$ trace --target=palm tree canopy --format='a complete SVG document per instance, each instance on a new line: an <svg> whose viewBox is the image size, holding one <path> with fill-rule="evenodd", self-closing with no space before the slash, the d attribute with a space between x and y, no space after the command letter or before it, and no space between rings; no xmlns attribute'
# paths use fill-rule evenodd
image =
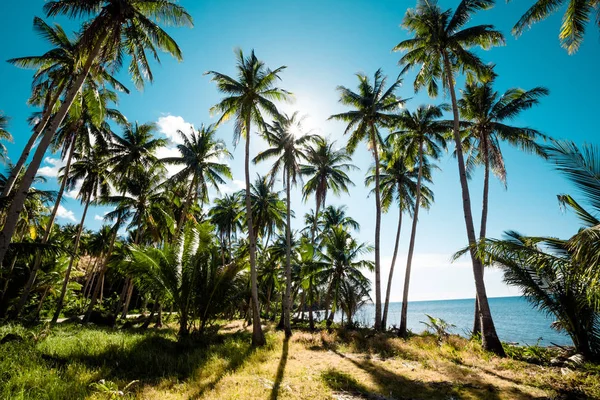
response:
<svg viewBox="0 0 600 400"><path fill-rule="evenodd" d="M358 143L366 139L370 142L374 140L378 143L382 143L379 131L379 127L387 127L392 125L396 119L396 111L407 101L394 96L402 81L398 79L386 89L387 79L379 68L375 73L372 83L366 75L360 73L356 75L359 81L357 93L343 86L337 86L340 97L340 103L354 108L354 110L330 116L329 120L338 120L348 123L344 134L351 134L347 144L347 152L352 155Z"/></svg>
<svg viewBox="0 0 600 400"><path fill-rule="evenodd" d="M401 42L394 47L393 51L405 51L398 64L405 65L402 72L421 64L420 70L414 82L415 92L426 86L430 96L436 97L438 93L438 82L440 78L445 89L449 79L443 74L447 73L444 64L446 60L454 70L460 69L474 74L481 78L490 75L490 70L477 55L467 49L477 46L485 49L506 43L502 33L494 29L493 25L478 25L466 28L464 27L476 11L489 9L495 4L494 0L462 0L453 13L451 9L445 11L441 9L435 0L418 0L416 9L408 9L401 25L414 34L413 38Z"/></svg>
<svg viewBox="0 0 600 400"><path fill-rule="evenodd" d="M158 50L166 51L178 60L182 60L182 53L175 40L155 22L161 22L167 25L178 26L193 26L192 17L186 12L184 8L169 0L158 1L152 0L88 0L84 1L62 0L56 0L45 3L44 9L48 17L64 15L70 18L84 18L88 20L84 25L81 35L81 47L89 49L101 43L100 58L106 63L110 63L112 68L116 70L121 67L125 55L129 56L131 60L128 70L136 86L142 88L145 78L152 83L153 77L146 52L148 51L156 61L160 61Z"/></svg>
<svg viewBox="0 0 600 400"><path fill-rule="evenodd" d="M351 156L347 153L345 149L335 149L335 141L329 141L326 139L318 137L313 145L306 148L306 164L300 165L300 174L308 178L303 188L303 199L306 201L311 194L315 195L318 206L320 207L325 204L328 191L330 190L336 195L349 192L349 186L355 185L348 176L346 172L358 168L351 163Z"/></svg>
<svg viewBox="0 0 600 400"><path fill-rule="evenodd" d="M219 161L225 158L232 158L231 153L227 149L225 143L221 140L215 138L216 134L216 127L213 125L202 125L197 131L190 127L190 134L178 131L183 143L176 146L181 156L165 158L160 161L167 164L183 166L183 169L174 175L171 179L178 182L186 182L190 180L196 185L200 200L204 203L208 203L208 185L212 186L220 194L219 186L226 183L225 178L232 179L230 166Z"/></svg>
<svg viewBox="0 0 600 400"><path fill-rule="evenodd" d="M218 104L211 108L211 113L221 113L220 117L216 124L217 126L235 116L234 135L234 146L238 143L240 136L249 133L244 130L251 128L245 126L248 118L261 128L265 126L263 112L275 119L279 114L273 101L288 101L291 97L291 93L275 86L280 78L279 74L287 67L284 66L271 70L265 66L264 62L258 59L252 49L250 56L245 57L241 49L236 49L237 63L237 80L227 75L214 71L206 72L217 85L217 88L227 96Z"/></svg>
<svg viewBox="0 0 600 400"><path fill-rule="evenodd" d="M12 142L13 140L12 135L8 131L8 126L9 118L0 111L0 140ZM5 163L8 157L8 152L4 144L0 142L0 160Z"/></svg>

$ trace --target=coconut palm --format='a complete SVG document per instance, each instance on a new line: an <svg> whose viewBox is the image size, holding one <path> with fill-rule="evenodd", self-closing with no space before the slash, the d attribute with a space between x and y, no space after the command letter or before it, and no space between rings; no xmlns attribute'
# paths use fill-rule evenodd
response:
<svg viewBox="0 0 600 400"><path fill-rule="evenodd" d="M506 184L506 171L503 156L499 144L504 141L526 152L544 156L542 148L536 143L536 139L546 137L536 130L525 127L517 127L506 124L525 110L539 103L539 99L548 94L548 89L537 87L527 91L517 88L511 88L501 95L493 89L494 79L479 83L467 83L458 104L463 126L467 129L468 134L467 138L469 151L467 161L467 174L470 175L470 171L476 164L482 164L484 168L483 197L479 241L484 240L486 236L488 208L490 169L505 186ZM473 334L480 334L480 325L477 299L476 301Z"/></svg>
<svg viewBox="0 0 600 400"><path fill-rule="evenodd" d="M251 203L251 193L249 162L250 158L250 132L252 122L263 128L265 123L263 114L267 114L272 117L277 117L279 113L273 101L288 100L290 93L275 86L280 78L279 74L287 67L283 66L271 71L251 50L251 55L245 58L242 50L237 50L237 80L224 74L214 71L208 71L219 90L226 96L219 104L212 107L211 112L221 114L217 124L218 125L235 116L234 143L238 142L241 135L245 136L246 141L245 152L245 196L248 230L253 316L253 334L252 343L256 346L261 346L265 344L265 340L260 323L256 269L256 238L252 223L254 220Z"/></svg>
<svg viewBox="0 0 600 400"><path fill-rule="evenodd" d="M269 177L258 175L251 187L251 198L253 225L253 232L256 232L257 238L263 239L263 246L267 247L270 240L276 230L280 230L284 228L285 224L286 204L279 197L280 193L272 190ZM240 196L245 200L245 193L240 190ZM249 218L246 213L245 218Z"/></svg>
<svg viewBox="0 0 600 400"><path fill-rule="evenodd" d="M362 243L357 242L343 226L335 226L324 235L323 240L323 248L319 252L319 258L327 267L322 269L318 274L320 280L327 283L327 306L331 305L330 313L327 317L327 327L331 326L335 311L340 307L342 299L341 298L344 285L358 284L360 286L364 286L367 281L364 276L361 270L366 269L373 272L374 266L373 262L360 259L363 255L369 253L373 250L372 246Z"/></svg>
<svg viewBox="0 0 600 400"><path fill-rule="evenodd" d="M403 214L407 212L412 216L415 208L418 176L421 171L420 193L421 197L421 207L427 209L433 201L433 192L424 184L431 183L431 171L432 167L429 163L427 158L423 158L423 164L419 170L418 160L415 162L414 157L398 157L399 150L394 150L391 146L387 146L381 158L381 170L380 179L382 208L382 212L388 212L392 203L397 203L399 215L394 250L391 262L386 291L382 320L382 329L386 329L392 281L399 245ZM375 178L372 170L372 174L366 177L365 182L367 186L373 185Z"/></svg>
<svg viewBox="0 0 600 400"><path fill-rule="evenodd" d="M444 104L437 106L430 106L421 105L413 112L406 110L402 110L398 117L397 126L401 129L391 135L398 141L393 149L410 156L417 153L417 164L418 172L412 225L404 283L400 326L398 334L402 337L407 337L407 313L410 278L416 235L419 211L422 203L421 196L421 186L426 156L434 160L439 158L442 150L446 148L446 142L443 135L448 129L448 125L440 121L444 111L450 108Z"/></svg>
<svg viewBox="0 0 600 400"><path fill-rule="evenodd" d="M332 229L336 226L342 226L344 229L349 230L351 229L356 231L360 231L360 224L355 220L351 216L347 215L347 205L335 206L331 205L326 207L322 213L320 220L322 221L318 222L322 225L321 232L327 232Z"/></svg>
<svg viewBox="0 0 600 400"><path fill-rule="evenodd" d="M107 170L105 149L96 147L86 154L75 153L75 159L78 160L71 165L71 175L64 178L67 180L67 189L72 190L80 183L81 187L77 196L84 204L84 208L73 247L71 258L65 274L62 288L51 323L54 324L60 315L72 268L78 253L81 235L89 206L92 202L109 195L109 182Z"/></svg>
<svg viewBox="0 0 600 400"><path fill-rule="evenodd" d="M150 50L154 57L158 59L157 49L166 51L178 59L183 59L177 43L154 21L159 21L174 25L192 25L191 16L180 6L168 0L161 1L149 0L122 0L117 2L110 0L91 0L83 2L68 0L48 1L44 6L47 16L52 17L60 15L83 17L90 19L83 25L79 47L80 51L87 50L84 63L75 73L60 107L47 127L39 143L9 210L5 224L0 234L0 266L3 260L14 232L17 219L24 202L27 191L31 185L55 133L67 114L76 96L93 67L100 60L111 65L114 69L118 69L127 54L131 57L129 72L136 86L142 87L145 78L152 82L153 78L146 54L146 50Z"/></svg>
<svg viewBox="0 0 600 400"><path fill-rule="evenodd" d="M232 258L232 241L239 231L242 231L242 206L238 192L230 195L226 193L222 198L214 199L214 206L210 209L209 214L211 222L216 228L219 234L223 250L227 248L229 260Z"/></svg>
<svg viewBox="0 0 600 400"><path fill-rule="evenodd" d="M286 283L283 317L285 336L289 338L292 334L290 321L291 299L291 215L291 185L296 185L300 174L300 162L306 159L306 148L309 143L314 140L316 136L302 133L302 120L296 111L290 116L283 114L271 124L266 124L263 133L263 137L271 147L259 153L254 159L254 163L268 160L272 158L276 158L269 172L271 183L278 174L282 173L286 196L286 265L285 269Z"/></svg>
<svg viewBox="0 0 600 400"><path fill-rule="evenodd" d="M176 146L181 156L165 158L160 161L167 164L183 166L183 169L170 178L176 182L185 182L189 187L186 197L184 208L176 229L180 233L191 204L199 198L201 204L208 203L208 185L210 185L219 193L219 185L225 184L224 178L232 178L230 166L219 162L222 158L233 158L223 141L215 138L217 128L213 125L202 126L196 131L191 127L189 135L178 131L183 143Z"/></svg>
<svg viewBox="0 0 600 400"><path fill-rule="evenodd" d="M512 32L516 37L520 36L526 28L530 28L533 24L544 20L567 4L559 35L562 47L566 48L569 54L575 54L583 41L586 27L591 17L595 18L597 26L598 24L598 4L596 0L589 0L579 1L571 0L567 2L564 0L537 0L525 13L513 27Z"/></svg>
<svg viewBox="0 0 600 400"><path fill-rule="evenodd" d="M379 148L382 143L380 129L391 125L395 119L395 112L406 101L396 97L395 93L401 83L400 78L393 82L390 87L386 88L387 78L383 76L381 69L375 72L372 83L366 75L358 73L357 76L359 81L358 92L354 92L346 87L340 86L336 89L340 92L340 102L344 105L352 107L353 111L332 115L329 119L342 121L348 124L343 134L350 134L347 146L348 153L353 154L359 142L366 141L369 149L373 155L375 166L375 191L376 209L375 234L375 329L380 331L382 314L381 305L380 239L381 211L379 184Z"/></svg>
<svg viewBox="0 0 600 400"><path fill-rule="evenodd" d="M317 137L315 144L306 148L306 164L302 165L300 171L303 176L308 177L303 189L303 200L306 201L310 195L314 195L316 205L314 215L312 215L312 226L311 231L312 245L315 246L316 242L317 227L319 214L322 208L325 207L328 191L331 190L334 195L338 196L342 193L349 193L348 187L354 185L350 178L348 177L347 172L357 167L350 163L351 158L345 149L335 149L335 141L329 141L325 138ZM312 280L309 280L309 323L310 329L314 329L314 320L312 302Z"/></svg>
<svg viewBox="0 0 600 400"><path fill-rule="evenodd" d="M482 323L482 343L484 348L502 356L504 351L498 338L490 311L484 284L481 263L477 257L475 247L476 239L473 222L470 197L461 143L459 114L455 91L455 75L460 71L466 71L480 78L490 77L492 71L477 55L467 49L476 46L486 49L492 46L504 44L504 36L491 25L479 25L465 28L465 25L476 11L488 9L494 5L494 0L462 0L454 11L450 10L442 11L435 1L419 0L415 9L411 9L406 12L402 25L414 36L398 44L393 50L406 52L400 60L406 70L419 65L420 70L415 79L414 86L416 92L425 85L430 96L438 96L438 80L442 81L442 86L450 92L453 115L453 134L463 201L463 208L477 295L479 300Z"/></svg>
<svg viewBox="0 0 600 400"><path fill-rule="evenodd" d="M14 58L7 61L12 64L19 67L36 69L32 84L32 94L28 102L31 106L41 106L43 111L34 117L35 125L33 131L13 170L3 191L1 196L7 196L13 188L16 178L22 169L29 156L32 149L41 132L43 132L53 113L57 111L60 106L60 98L67 86L73 81L74 77L84 61L84 56L79 45L79 38L70 39L61 26L57 24L50 26L40 18L34 17L33 29L54 47L42 55ZM90 79L86 79L82 85L91 81L111 85L117 90L129 93L128 89L117 80L99 63L95 63L89 74ZM93 102L97 97L84 90L76 92L76 104L82 103L80 98L84 96L88 103ZM100 113L99 120L104 118Z"/></svg>

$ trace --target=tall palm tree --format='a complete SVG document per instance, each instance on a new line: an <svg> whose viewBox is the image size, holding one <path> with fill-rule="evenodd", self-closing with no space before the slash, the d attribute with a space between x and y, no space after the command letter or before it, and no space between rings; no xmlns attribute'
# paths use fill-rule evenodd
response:
<svg viewBox="0 0 600 400"><path fill-rule="evenodd" d="M397 203L399 215L394 250L390 266L382 319L382 329L386 329L392 281L398 252L403 215L406 211L412 216L415 208L418 176L421 171L420 191L421 195L421 207L428 208L433 201L433 192L424 183L431 183L431 171L432 167L425 158L419 172L419 166L413 157L398 157L399 150L388 145L381 157L381 172L380 177L382 212L388 212L392 203ZM373 170L372 174L366 177L365 182L366 186L373 185L375 178ZM392 141L393 145L397 144Z"/></svg>
<svg viewBox="0 0 600 400"><path fill-rule="evenodd" d="M306 148L306 164L302 165L300 173L308 178L303 188L303 200L306 201L310 195L314 194L316 206L311 231L312 245L316 246L316 237L319 212L325 205L328 192L330 190L338 196L342 193L349 193L348 187L354 185L350 178L348 177L347 172L357 168L351 163L351 158L345 149L335 149L335 141L328 141L327 139L318 137L315 144ZM312 278L309 281L309 325L311 330L314 329L314 320L312 298Z"/></svg>
<svg viewBox="0 0 600 400"><path fill-rule="evenodd" d="M382 313L381 304L380 232L381 218L381 208L379 184L379 148L382 143L380 129L391 125L395 119L395 112L406 101L396 97L395 93L401 83L400 78L393 82L390 87L386 88L387 78L383 76L381 69L375 72L372 83L366 75L358 73L357 76L359 81L358 92L354 92L346 87L340 86L336 89L340 92L340 102L344 105L355 108L351 111L333 115L329 119L344 121L348 123L344 133L350 135L347 146L348 153L353 154L359 142L365 140L373 155L375 166L375 188L376 210L375 235L375 329L380 331Z"/></svg>
<svg viewBox="0 0 600 400"><path fill-rule="evenodd" d="M252 50L250 56L245 57L241 49L236 51L237 59L237 80L224 74L214 71L206 72L211 76L217 87L226 97L222 99L220 103L211 108L211 112L222 114L217 123L217 126L235 116L234 143L238 142L241 135L245 136L246 140L245 153L245 177L246 193L245 197L248 229L249 251L251 271L251 282L253 317L253 335L252 342L254 346L261 346L265 344L265 340L260 323L256 269L256 239L252 224L253 218L251 204L251 192L249 163L250 157L250 130L253 122L261 128L265 125L263 114L265 113L275 118L279 114L273 101L288 100L290 93L275 86L280 74L286 67L282 66L274 70L267 68L264 63L257 58Z"/></svg>
<svg viewBox="0 0 600 400"><path fill-rule="evenodd" d="M500 142L504 141L526 152L544 156L543 150L534 140L546 137L535 129L506 125L509 121L519 116L521 112L538 104L541 97L548 94L548 89L537 87L527 91L517 88L511 88L501 95L493 89L494 79L480 83L468 83L462 93L462 98L457 101L463 125L468 131L467 142L470 151L467 160L467 173L475 164L483 164L484 170L483 195L479 240L483 241L486 237L489 190L489 181L490 169L506 186L506 171L503 157L500 147ZM473 335L480 333L480 324L478 308L478 303L476 299Z"/></svg>
<svg viewBox="0 0 600 400"><path fill-rule="evenodd" d="M232 179L231 170L228 165L218 162L224 158L232 158L223 141L215 138L217 128L213 125L206 126L202 125L197 132L192 127L189 136L182 132L178 131L183 143L177 146L180 156L162 159L163 163L184 166L182 170L175 174L171 179L176 182L189 182L189 187L185 201L184 208L177 227L177 232L181 232L188 211L193 201L199 197L201 205L208 202L208 187L209 183L219 194L219 185L225 183L224 177Z"/></svg>
<svg viewBox="0 0 600 400"><path fill-rule="evenodd" d="M286 282L283 317L285 336L290 338L292 334L290 321L291 303L291 209L291 184L296 185L300 174L300 162L307 159L306 148L309 143L314 140L316 136L302 133L302 118L298 118L298 111L290 116L283 114L271 124L266 124L263 133L263 137L271 147L259 153L254 159L255 163L272 158L276 158L269 172L272 182L281 171L286 194L286 265L285 270Z"/></svg>
<svg viewBox="0 0 600 400"><path fill-rule="evenodd" d="M8 131L8 126L9 118L0 111L0 140L10 141L11 143L13 139L12 136ZM8 157L8 153L6 148L4 144L0 143L0 162L6 163Z"/></svg>
<svg viewBox="0 0 600 400"><path fill-rule="evenodd" d="M82 233L89 206L95 200L108 196L109 192L109 182L106 164L106 158L105 149L95 147L87 154L74 154L77 161L72 164L72 171L70 176L64 177L67 181L67 185L70 190L74 189L77 183L81 182L81 188L77 196L84 204L84 208L73 247L71 258L65 274L62 288L51 323L56 323L62 310L63 303L70 277L70 274L78 252Z"/></svg>
<svg viewBox="0 0 600 400"><path fill-rule="evenodd" d="M286 205L279 196L280 192L273 191L271 186L269 177L257 175L255 180L251 187L251 196L250 194L253 223L253 230L256 234L256 238L262 238L264 247L268 246L270 240L276 230L284 228L285 224ZM241 192L240 195L245 200L245 193ZM246 220L249 217L245 215Z"/></svg>
<svg viewBox="0 0 600 400"><path fill-rule="evenodd" d="M435 1L419 0L415 9L411 9L406 12L402 25L413 34L413 38L403 41L394 47L394 51L406 51L400 60L406 70L419 65L420 69L414 82L416 92L425 85L430 96L438 96L438 80L442 80L442 86L450 92L453 115L453 130L463 202L463 206L468 242L472 249L470 253L473 265L474 279L480 306L482 325L482 343L484 348L499 355L505 354L496 332L489 306L483 278L481 263L476 254L476 242L467 177L461 143L459 114L455 90L455 76L460 70L475 74L480 78L489 77L492 71L479 57L467 49L476 46L486 49L492 46L504 44L504 36L491 25L480 25L463 28L476 11L488 9L494 5L494 0L462 0L454 11L450 10L442 11Z"/></svg>
<svg viewBox="0 0 600 400"><path fill-rule="evenodd" d="M590 16L595 14L596 24L600 27L598 16L598 2L595 0L584 0L582 1L570 0L566 8L559 35L562 47L566 48L569 54L573 54L577 52L584 38L586 26L590 20ZM516 37L520 36L526 28L530 28L535 23L542 21L563 7L566 2L565 0L537 0L525 13L513 27L512 32Z"/></svg>
<svg viewBox="0 0 600 400"><path fill-rule="evenodd" d="M446 142L443 135L449 127L438 119L450 108L445 104L437 106L420 106L413 112L404 109L399 115L397 126L401 129L394 133L398 142L396 148L401 152L410 155L417 153L417 164L418 172L412 225L404 283L400 326L398 335L405 338L407 334L407 319L408 297L410 278L416 235L419 211L422 202L421 195L421 187L426 156L433 159L440 158L441 150L446 148Z"/></svg>
<svg viewBox="0 0 600 400"><path fill-rule="evenodd" d="M55 133L67 114L76 96L93 67L100 60L117 69L127 54L131 57L129 72L137 87L142 87L146 77L151 82L153 78L146 54L146 50L150 50L154 57L158 59L157 48L166 51L178 59L182 60L182 54L177 44L154 20L176 25L192 25L192 18L182 7L169 0L160 1L150 0L90 0L83 2L68 0L48 1L44 6L47 16L52 17L59 15L74 17L85 17L90 19L83 25L79 47L81 51L89 49L82 66L78 68L64 96L63 102L45 131L7 214L6 222L0 234L0 264L1 266L13 235L20 211L23 205L27 191L31 185Z"/></svg>
<svg viewBox="0 0 600 400"><path fill-rule="evenodd" d="M84 61L84 55L79 45L79 38L70 39L61 26L57 24L50 26L40 18L34 17L33 29L54 47L40 56L29 56L10 59L8 62L19 67L36 69L32 84L32 94L28 102L31 106L42 106L42 112L34 119L35 125L32 133L13 170L1 195L6 196L12 191L17 177L25 164L36 141L47 125L54 112L58 111L60 104L60 99L66 87L73 81L74 77ZM119 91L130 92L123 85L108 73L106 69L97 61L90 70L89 74L93 81L107 83ZM92 101L94 96L86 96L87 101ZM75 95L81 97L84 91L81 91ZM87 77L82 85L90 81Z"/></svg>

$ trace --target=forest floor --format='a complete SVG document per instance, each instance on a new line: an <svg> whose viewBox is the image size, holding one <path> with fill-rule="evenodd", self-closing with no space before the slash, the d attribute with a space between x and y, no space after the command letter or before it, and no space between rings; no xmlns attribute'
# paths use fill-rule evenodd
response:
<svg viewBox="0 0 600 400"><path fill-rule="evenodd" d="M348 400L371 399L377 400L396 399L579 399L600 398L600 366L585 364L576 369L550 366L551 352L540 348L510 348L510 357L500 358L483 351L477 342L454 336L440 342L434 335L416 335L405 341L388 334L375 334L366 330L311 333L297 329L291 339L285 340L282 333L266 326L267 346L253 350L250 345L250 332L238 322L224 324L207 339L190 339L184 343L177 340L175 327L142 331L111 329L62 323L51 330L46 327L27 328L11 325L0 327L0 399L102 399L125 398L154 399L330 399Z"/></svg>

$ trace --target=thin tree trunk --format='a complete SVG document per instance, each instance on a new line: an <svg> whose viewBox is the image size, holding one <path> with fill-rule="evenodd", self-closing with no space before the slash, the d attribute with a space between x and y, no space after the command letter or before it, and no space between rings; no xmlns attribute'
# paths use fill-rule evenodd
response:
<svg viewBox="0 0 600 400"><path fill-rule="evenodd" d="M262 330L259 311L260 309L258 297L256 261L256 240L253 228L253 220L251 202L249 161L250 155L250 130L251 122L250 115L247 115L245 123L246 136L245 157L245 161L246 207L246 213L248 228L249 253L251 273L251 286L253 318L253 325L252 346L262 346L266 343L263 331Z"/></svg>
<svg viewBox="0 0 600 400"><path fill-rule="evenodd" d="M380 236L381 214L380 190L379 183L380 179L379 164L378 146L375 128L372 124L371 129L374 162L375 160L375 187L376 209L375 234L375 313L375 330L381 330L381 318L382 314L381 305L381 281L380 258Z"/></svg>
<svg viewBox="0 0 600 400"><path fill-rule="evenodd" d="M73 254L70 260L69 265L66 271L65 276L62 287L60 296L57 303L56 310L52 319L51 324L55 324L56 323L61 312L70 276L71 270L73 266L78 251L80 240L84 225L85 220L87 213L91 200L91 194L88 194L86 202L74 245Z"/></svg>
<svg viewBox="0 0 600 400"><path fill-rule="evenodd" d="M291 273L291 219L290 215L291 211L290 204L290 172L287 168L286 187L287 208L286 223L286 271L285 269L286 276L286 284L284 304L284 325L285 335L288 339L292 335L290 318L291 304L291 286L292 282Z"/></svg>
<svg viewBox="0 0 600 400"><path fill-rule="evenodd" d="M403 213L401 207L399 207L399 215L397 231L394 250L393 257L391 263L389 275L387 285L386 291L386 295L382 319L382 330L385 330L387 325L387 320L391 290L392 280L399 246L399 242L401 233L402 219Z"/></svg>
<svg viewBox="0 0 600 400"><path fill-rule="evenodd" d="M413 215L412 227L405 276L404 284L400 326L398 334L401 337L407 337L407 319L408 297L410 278L416 235L421 198L421 186L423 162L423 140L421 137L419 145L419 162L417 184L416 190L415 207Z"/></svg>
<svg viewBox="0 0 600 400"><path fill-rule="evenodd" d="M44 302L46 298L50 288L50 286L48 286L44 291L39 301L39 303L35 313L34 320L38 321L40 313L43 307Z"/></svg>
<svg viewBox="0 0 600 400"><path fill-rule="evenodd" d="M156 298L151 309L150 315L148 316L146 320L141 327L141 329L147 329L149 326L159 304L157 299Z"/></svg>
<svg viewBox="0 0 600 400"><path fill-rule="evenodd" d="M480 259L476 253L476 240L474 229L473 218L467 178L466 174L460 134L458 110L454 85L453 73L447 55L444 53L444 58L445 74L447 79L451 97L454 121L453 133L455 142L456 151L463 201L463 207L465 222L473 267L474 278L481 317L482 339L482 347L486 350L490 351L500 356L505 355L502 345L497 335L488 302Z"/></svg>
<svg viewBox="0 0 600 400"><path fill-rule="evenodd" d="M155 328L160 328L163 326L162 321L162 305L160 302L158 306L157 321L155 325Z"/></svg>
<svg viewBox="0 0 600 400"><path fill-rule="evenodd" d="M7 213L6 220L3 228L0 232L0 266L2 266L18 221L19 216L24 204L26 197L33 182L46 152L58 128L64 119L72 104L75 98L77 93L81 88L93 64L98 56L110 29L107 29L98 39L89 55L81 73L75 79L66 94L64 101L59 109L42 138L35 152L34 156L25 173L13 200Z"/></svg>
<svg viewBox="0 0 600 400"><path fill-rule="evenodd" d="M481 243L485 240L486 236L489 190L489 175L490 171L489 164L489 158L487 142L487 138L482 134L483 144L484 180L482 202L482 211L480 229L480 234L479 238ZM479 309L479 303L476 293L474 319L472 336L477 336L481 334L481 319ZM482 259L482 275L484 275L485 267Z"/></svg>
<svg viewBox="0 0 600 400"><path fill-rule="evenodd" d="M315 329L313 310L314 306L314 298L312 280L312 275L309 279L309 306L308 304L309 312L309 326L311 331ZM313 252L316 248L316 235L320 205L318 198L316 201L315 215L313 223L313 227L311 233L312 237L311 242L313 246Z"/></svg>
<svg viewBox="0 0 600 400"><path fill-rule="evenodd" d="M177 230L176 238L178 238L182 231L186 218L188 212L191 205L192 200L193 196L192 195L195 184L196 177L194 175L186 196L186 199L183 210L178 223Z"/></svg>
<svg viewBox="0 0 600 400"><path fill-rule="evenodd" d="M67 179L70 169L74 152L76 135L76 133L71 140L69 151L60 188L51 214L46 226L45 232L42 240L42 244L46 244L49 239L66 186ZM17 318L27 301L31 288L34 283L42 261L42 256L39 250L37 251L32 271L31 271L27 282L23 290L19 301L13 312L14 318Z"/></svg>
<svg viewBox="0 0 600 400"><path fill-rule="evenodd" d="M65 87L65 82L63 82L57 89L56 93L51 98L44 111L41 121L34 127L34 131L30 137L19 159L11 171L1 195L1 197L5 197L9 195L12 190L17 179L22 169L25 164L36 141L45 128L52 115L52 110L57 102Z"/></svg>
<svg viewBox="0 0 600 400"><path fill-rule="evenodd" d="M113 252L115 241L116 241L118 225L120 224L120 219L119 217L115 226L115 231L111 239L108 251L102 261L102 265L100 271L96 286L93 291L92 295L88 309L84 318L84 322L89 322L90 317L93 310L96 304L99 294L100 296L100 303L102 300L102 296L104 281L104 277L107 267L109 258Z"/></svg>
<svg viewBox="0 0 600 400"><path fill-rule="evenodd" d="M130 283L127 292L121 316L122 319L126 319L127 317L129 307L132 296L134 285L133 279L130 279Z"/></svg>

